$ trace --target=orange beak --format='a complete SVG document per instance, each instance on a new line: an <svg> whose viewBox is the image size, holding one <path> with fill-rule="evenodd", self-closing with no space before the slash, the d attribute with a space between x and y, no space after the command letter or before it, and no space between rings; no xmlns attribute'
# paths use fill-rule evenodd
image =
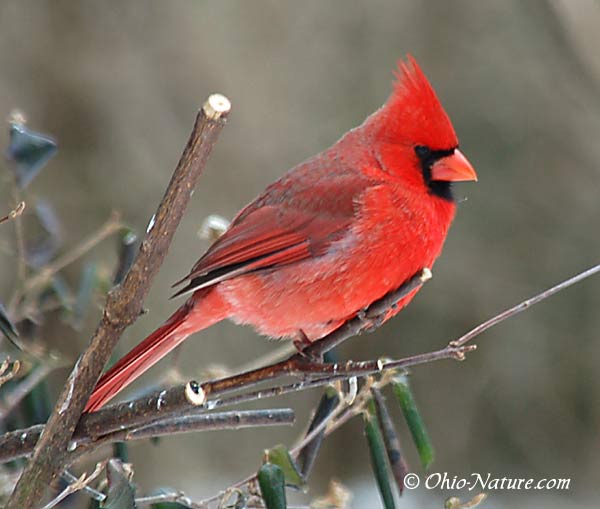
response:
<svg viewBox="0 0 600 509"><path fill-rule="evenodd" d="M436 181L445 181L449 182L466 181L477 181L477 175L473 167L463 154L456 148L453 154L442 158L435 162L431 168L431 180Z"/></svg>

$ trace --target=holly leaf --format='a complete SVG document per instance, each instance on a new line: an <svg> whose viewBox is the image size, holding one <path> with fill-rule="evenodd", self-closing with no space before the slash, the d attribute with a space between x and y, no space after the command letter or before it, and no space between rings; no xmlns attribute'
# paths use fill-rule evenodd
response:
<svg viewBox="0 0 600 509"><path fill-rule="evenodd" d="M26 188L57 151L57 145L55 141L46 135L32 131L20 123L11 123L9 132L10 136L10 141L8 149L8 157L16 163L15 172L18 187L22 189Z"/></svg>

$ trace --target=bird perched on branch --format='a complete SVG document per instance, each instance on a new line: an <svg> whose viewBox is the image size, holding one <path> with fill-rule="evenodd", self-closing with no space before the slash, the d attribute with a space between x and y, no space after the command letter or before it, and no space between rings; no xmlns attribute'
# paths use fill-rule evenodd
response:
<svg viewBox="0 0 600 509"><path fill-rule="evenodd" d="M227 230L196 263L188 275L175 285L184 285L175 295L189 295L188 299L167 321L120 360L101 377L86 406L88 412L98 409L190 335L225 319L253 326L259 333L276 338L294 338L298 346L319 340L383 296L396 289L424 267L431 267L440 253L456 209L452 191L453 182L477 180L475 170L458 149L458 140L452 125L429 82L413 58L408 56L408 63L400 63L392 93L386 103L359 126L347 133L331 147L290 170L238 213ZM416 289L383 317L388 320L414 297Z"/></svg>

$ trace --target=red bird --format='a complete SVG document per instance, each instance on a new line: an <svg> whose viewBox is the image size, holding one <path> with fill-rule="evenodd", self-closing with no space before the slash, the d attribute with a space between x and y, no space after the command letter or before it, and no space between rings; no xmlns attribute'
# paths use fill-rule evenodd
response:
<svg viewBox="0 0 600 509"><path fill-rule="evenodd" d="M190 298L160 327L118 362L101 377L86 406L88 412L98 409L190 335L227 318L239 324L249 324L262 334L273 337L317 341L387 293L396 289L422 268L431 267L440 253L456 209L451 190L452 182L477 180L474 169L458 149L458 140L452 125L429 82L413 58L409 56L408 63L400 63L394 90L385 105L328 149L293 168L238 213L228 229L208 250L178 284L188 282L176 295L192 294ZM388 318L396 313L414 297L416 290L401 301Z"/></svg>

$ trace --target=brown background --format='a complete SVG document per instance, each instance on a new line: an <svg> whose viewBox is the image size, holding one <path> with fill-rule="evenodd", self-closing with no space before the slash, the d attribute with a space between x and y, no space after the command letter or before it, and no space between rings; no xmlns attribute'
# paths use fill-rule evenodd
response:
<svg viewBox="0 0 600 509"><path fill-rule="evenodd" d="M96 2L8 1L0 3L0 117L17 106L26 112L31 127L55 135L61 151L29 190L52 201L63 223L66 248L99 225L114 208L140 232L146 226L181 151L197 109L209 92L221 91L233 101L233 112L148 300L149 313L127 332L120 347L128 348L159 324L176 305L167 299L170 283L185 272L208 245L195 234L209 212L229 217L290 166L328 146L386 100L396 60L409 52L419 60L454 122L463 150L479 171L479 184L461 186L458 193L465 197L433 279L405 312L375 334L347 342L341 354L355 359L406 355L436 348L504 308L596 262L599 254L600 121L598 28L600 8L596 2L364 1ZM557 507L595 507L598 497L600 407L598 278L567 291L486 334L478 341L480 348L465 364L446 362L414 369L414 385L438 453L433 470L461 476L477 471L501 477L572 478L569 492L493 492L488 507L514 506ZM280 441L292 443L319 394L311 392L276 403L295 407L299 423L294 429L216 433L166 439L157 446L142 443L131 449L140 493L161 485L181 488L195 496L209 495L256 468L263 448ZM312 480L313 494L322 493L330 476L336 475L355 492L358 508L377 501L358 420L328 440ZM180 362L186 377L197 376L212 363L234 367L275 347L248 329L224 323L192 339L185 345ZM54 320L44 327L46 340L73 359L85 344L98 317L97 313L78 336ZM402 507L441 507L443 499L456 492L419 490L405 496ZM14 260L5 254L0 267L0 288L7 301L14 278ZM114 248L109 242L86 258L112 268ZM7 226L0 233L5 253L13 240ZM143 380L146 385L169 365L166 361ZM65 274L75 284L82 265L75 265ZM411 464L418 466L408 438L404 437ZM59 388L67 374L63 370L51 379ZM4 148L8 138L4 129L0 141Z"/></svg>

